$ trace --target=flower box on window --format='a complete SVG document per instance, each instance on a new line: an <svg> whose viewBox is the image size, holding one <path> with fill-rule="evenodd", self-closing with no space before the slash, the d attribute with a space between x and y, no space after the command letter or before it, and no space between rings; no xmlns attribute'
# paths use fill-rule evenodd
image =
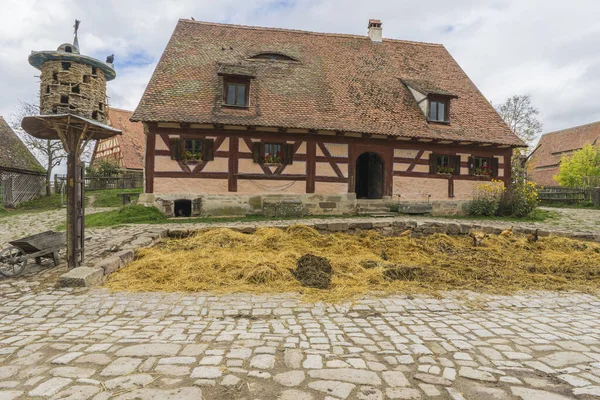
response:
<svg viewBox="0 0 600 400"><path fill-rule="evenodd" d="M437 173L441 175L452 175L454 172L454 168L449 166L438 166L437 169Z"/></svg>
<svg viewBox="0 0 600 400"><path fill-rule="evenodd" d="M190 164L195 165L204 163L203 162L203 156L202 152L201 152L184 151L181 156L181 160L186 164Z"/></svg>
<svg viewBox="0 0 600 400"><path fill-rule="evenodd" d="M280 152L275 153L277 154L267 154L262 156L261 159L261 163L265 166L278 166L282 165L284 160L283 159L280 154Z"/></svg>
<svg viewBox="0 0 600 400"><path fill-rule="evenodd" d="M484 166L480 168L475 168L474 174L477 176L491 176L492 174L492 168L487 166Z"/></svg>

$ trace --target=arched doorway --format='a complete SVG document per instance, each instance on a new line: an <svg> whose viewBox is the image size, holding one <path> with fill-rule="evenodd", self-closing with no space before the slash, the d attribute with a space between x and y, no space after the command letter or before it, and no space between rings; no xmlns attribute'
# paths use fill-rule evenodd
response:
<svg viewBox="0 0 600 400"><path fill-rule="evenodd" d="M359 156L356 163L356 174L355 191L358 199L381 199L383 196L384 172L384 166L382 158L378 154L371 152L366 152Z"/></svg>

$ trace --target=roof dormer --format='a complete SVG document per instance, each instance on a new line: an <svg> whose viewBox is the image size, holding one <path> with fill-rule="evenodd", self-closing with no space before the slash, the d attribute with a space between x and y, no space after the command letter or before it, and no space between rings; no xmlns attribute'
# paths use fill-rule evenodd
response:
<svg viewBox="0 0 600 400"><path fill-rule="evenodd" d="M443 89L439 88L428 82L422 81L406 80L402 80L413 96L427 121L431 123L439 123L450 124L450 110L451 100L459 97Z"/></svg>

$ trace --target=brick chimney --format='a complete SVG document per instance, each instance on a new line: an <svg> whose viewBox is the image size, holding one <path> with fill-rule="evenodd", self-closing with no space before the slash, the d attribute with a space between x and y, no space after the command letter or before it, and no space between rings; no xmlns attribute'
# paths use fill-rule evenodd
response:
<svg viewBox="0 0 600 400"><path fill-rule="evenodd" d="M368 35L372 42L377 43L381 43L382 41L382 22L379 20L374 19L370 19L368 25Z"/></svg>

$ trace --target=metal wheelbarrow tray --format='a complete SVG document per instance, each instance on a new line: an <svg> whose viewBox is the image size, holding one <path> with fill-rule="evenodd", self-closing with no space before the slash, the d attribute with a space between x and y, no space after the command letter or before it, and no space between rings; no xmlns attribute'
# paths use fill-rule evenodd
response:
<svg viewBox="0 0 600 400"><path fill-rule="evenodd" d="M35 259L37 265L41 264L43 258L48 258L53 260L55 267L60 263L58 253L66 244L66 232L61 232L47 231L38 234L22 238L8 242L12 247L6 248L0 252L0 274L11 277L21 274L25 269L28 260Z"/></svg>

